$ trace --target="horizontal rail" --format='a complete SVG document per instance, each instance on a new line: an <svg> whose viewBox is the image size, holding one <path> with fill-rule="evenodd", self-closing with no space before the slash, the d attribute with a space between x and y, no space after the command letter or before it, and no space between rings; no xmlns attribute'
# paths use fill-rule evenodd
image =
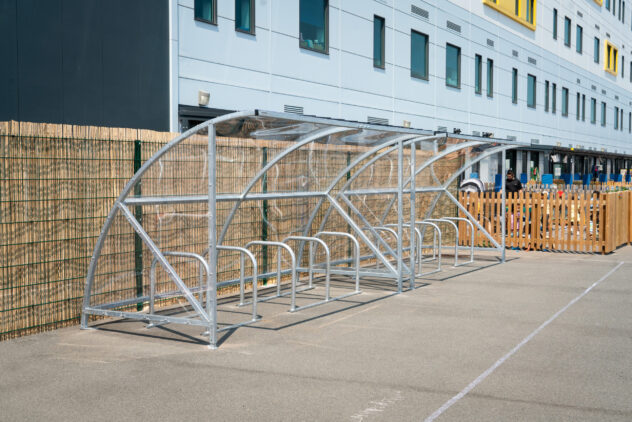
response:
<svg viewBox="0 0 632 422"><path fill-rule="evenodd" d="M305 191L303 192L281 192L259 193L249 193L244 197L240 194L219 194L215 197L217 202L233 202L241 200L247 201L283 199L302 198L318 198L325 197L327 193L321 192L313 192ZM176 204L199 203L208 203L208 195L184 195L182 196L141 196L129 197L122 202L126 205L136 206L149 205Z"/></svg>

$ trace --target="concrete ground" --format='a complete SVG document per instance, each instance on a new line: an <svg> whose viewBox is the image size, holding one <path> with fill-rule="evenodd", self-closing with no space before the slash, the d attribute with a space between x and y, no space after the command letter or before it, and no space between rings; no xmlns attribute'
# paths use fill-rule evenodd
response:
<svg viewBox="0 0 632 422"><path fill-rule="evenodd" d="M625 247L608 256L553 253L508 253L509 261L501 266L490 260L446 271L426 280L424 287L393 296L393 285L365 280L362 295L291 314L287 312L289 299L283 298L260 305L261 323L225 334L218 350L210 350L200 342L199 328L174 326L148 329L138 322L112 320L99 324L100 330L65 329L0 343L0 420L138 420L375 421L529 421L632 420L632 247ZM219 317L230 319L244 311L228 303ZM302 294L298 305L307 303L318 290Z"/></svg>

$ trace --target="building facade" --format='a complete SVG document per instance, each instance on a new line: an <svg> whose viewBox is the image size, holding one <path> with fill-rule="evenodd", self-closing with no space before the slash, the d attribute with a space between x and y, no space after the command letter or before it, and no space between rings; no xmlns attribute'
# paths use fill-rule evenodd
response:
<svg viewBox="0 0 632 422"><path fill-rule="evenodd" d="M170 0L170 128L178 130L227 111L258 108L370 122L479 135L530 142L533 148L510 154L508 163L518 174L531 172L589 174L597 167L604 173L618 173L632 166L632 9L624 0L358 0ZM500 164L493 158L474 170L484 181L492 181Z"/></svg>

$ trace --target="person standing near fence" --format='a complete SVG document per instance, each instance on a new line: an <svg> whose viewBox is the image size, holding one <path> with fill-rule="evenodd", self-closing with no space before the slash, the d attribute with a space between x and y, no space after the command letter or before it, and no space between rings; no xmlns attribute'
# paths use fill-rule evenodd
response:
<svg viewBox="0 0 632 422"><path fill-rule="evenodd" d="M508 193L518 192L523 189L521 182L517 179L516 179L512 170L508 170L506 178L505 189Z"/></svg>

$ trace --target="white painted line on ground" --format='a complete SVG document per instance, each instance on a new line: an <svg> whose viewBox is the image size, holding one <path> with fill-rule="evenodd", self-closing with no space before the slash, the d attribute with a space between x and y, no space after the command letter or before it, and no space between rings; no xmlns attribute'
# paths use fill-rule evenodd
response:
<svg viewBox="0 0 632 422"><path fill-rule="evenodd" d="M496 370L500 366L547 326L574 304L586 295L595 287L610 276L622 266L625 262L619 262L619 264L594 283L578 296L576 297L525 338L521 342L505 355L495 362L493 365L480 375L460 392L445 403L431 415L425 419L425 422L432 422L443 413L472 390Z"/></svg>

